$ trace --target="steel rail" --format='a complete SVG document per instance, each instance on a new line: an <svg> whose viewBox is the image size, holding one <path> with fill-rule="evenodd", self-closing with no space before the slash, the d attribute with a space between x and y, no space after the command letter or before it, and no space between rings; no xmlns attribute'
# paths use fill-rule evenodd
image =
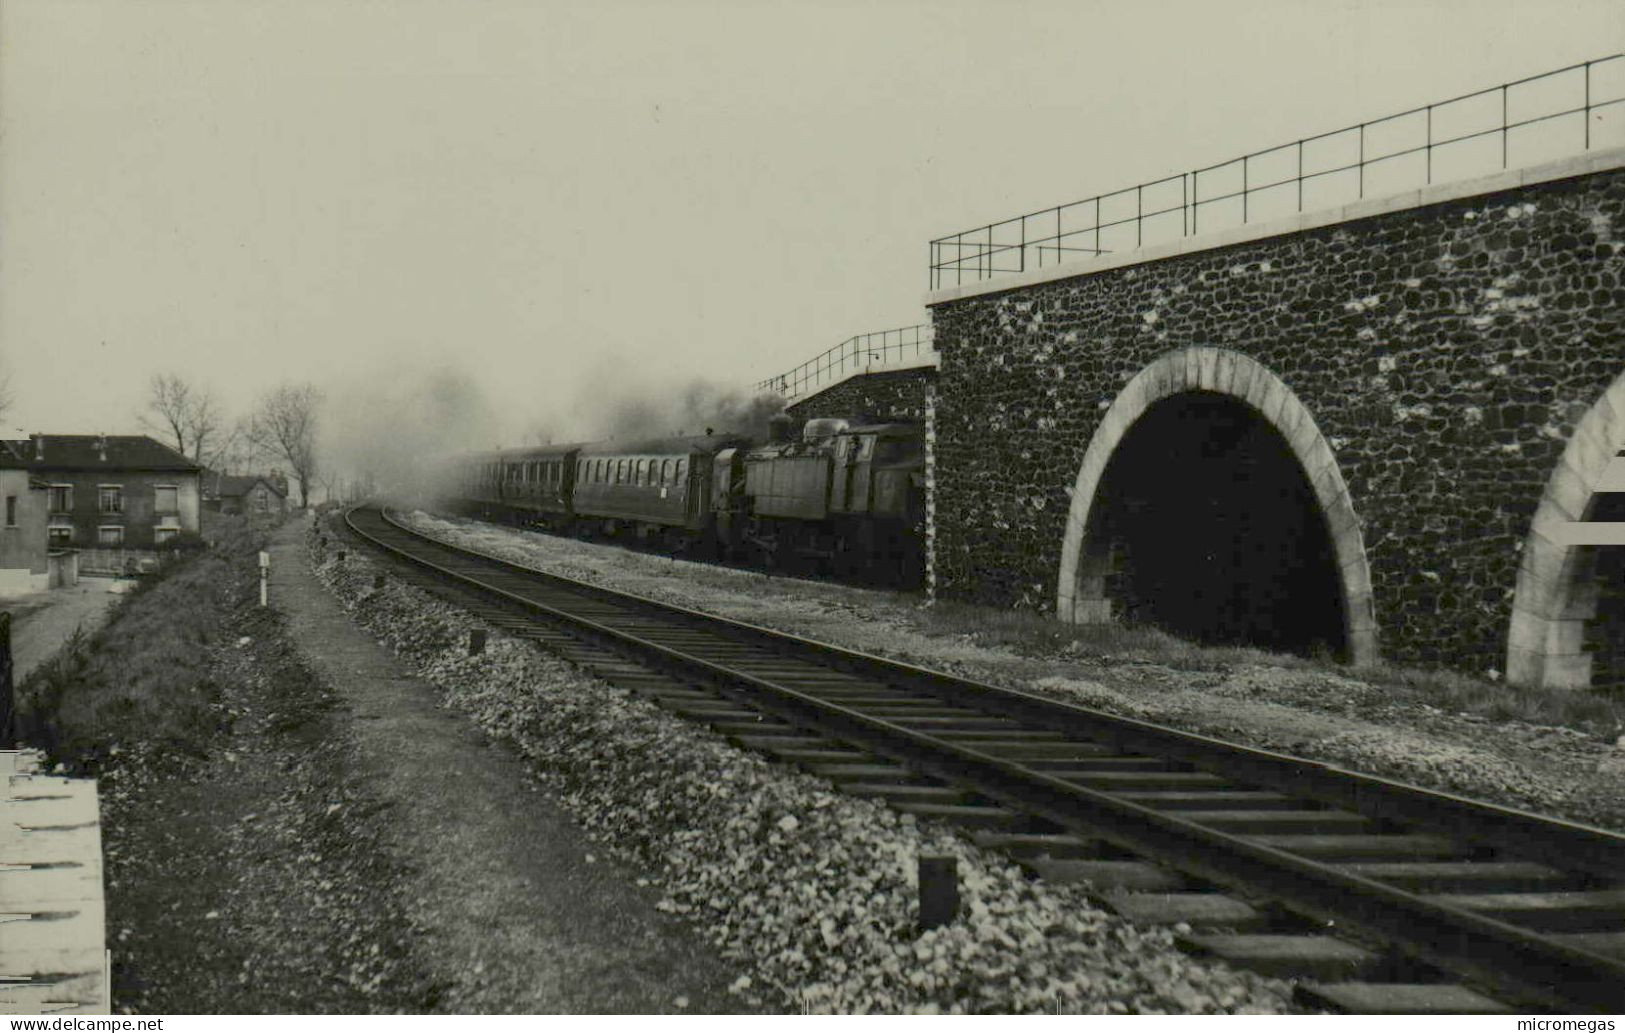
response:
<svg viewBox="0 0 1625 1033"><path fill-rule="evenodd" d="M1145 853L1176 858L1175 866L1220 884L1267 893L1302 913L1378 936L1404 953L1478 981L1509 987L1528 1001L1609 1010L1625 1006L1625 962L1560 943L1515 925L1427 899L1423 896L1038 771L1021 764L803 692L779 681L736 669L500 587L406 549L356 525L354 510L345 517L352 530L382 549L489 594L566 623L720 688L750 690L749 701L804 726L812 726L1066 829ZM1020 699L1022 713L1041 703L1038 724L1070 710L1089 717L1090 740L1103 725L1118 725L1136 745L1168 737L1204 747L1202 766L1216 748L1246 757L1249 770L1269 769L1277 778L1251 780L1276 786L1285 762L1291 775L1369 782L1378 793L1400 791L1434 799L1434 809L1485 809L1499 822L1513 821L1525 834L1537 826L1560 837L1576 835L1597 854L1599 843L1610 843L1615 853L1608 873L1618 875L1625 837L1412 787L986 685L553 575L427 538L379 513L380 523L418 545L562 587L580 596L705 625L790 648L803 660L811 647L819 660L861 665L864 673L914 685L927 678L932 694L954 697L945 688L970 689L977 709L999 713L990 703L1010 695ZM1292 777L1287 791L1300 796L1300 778ZM1123 737L1106 736L1107 742L1123 746ZM1573 870L1573 857L1565 856L1562 868ZM1368 793L1352 796L1369 804Z"/></svg>

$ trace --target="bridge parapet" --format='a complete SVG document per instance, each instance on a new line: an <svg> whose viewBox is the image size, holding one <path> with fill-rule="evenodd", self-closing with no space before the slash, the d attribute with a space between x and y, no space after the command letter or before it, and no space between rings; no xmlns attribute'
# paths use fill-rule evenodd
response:
<svg viewBox="0 0 1625 1033"><path fill-rule="evenodd" d="M1255 630L1280 613L1293 618L1318 591L1330 599L1315 631L1352 655L1495 671L1527 684L1625 685L1625 602L1619 581L1623 551L1571 555L1542 536L1552 519L1625 519L1599 502L1605 459L1625 446L1618 391L1625 382L1625 150L1615 150L1262 225L1248 225L1090 262L937 292L929 299L940 361L935 380L935 579L942 595L1071 614L1074 619L1167 612L1177 584L1218 615L1251 607ZM1295 589L1298 543L1328 573ZM1272 611L1266 581L1244 573L1266 559L1281 576ZM1565 450L1576 440L1575 474L1562 473ZM1281 387L1256 395L1257 369ZM1124 443L1085 458L1099 437ZM1247 535L1258 556L1240 554L1231 543ZM1101 485L1094 500L1074 499L1079 486ZM1328 533L1324 549L1311 539L1317 521ZM1332 465L1304 461L1325 451ZM1376 647L1361 640L1369 622Z"/></svg>
<svg viewBox="0 0 1625 1033"><path fill-rule="evenodd" d="M756 390L776 392L792 403L804 399L810 394L823 391L850 377L885 370L899 370L931 365L936 362L931 327L928 323L855 335L786 373L757 382Z"/></svg>
<svg viewBox="0 0 1625 1033"><path fill-rule="evenodd" d="M1559 157L1625 145L1625 54L1614 54L1436 102L1108 193L1040 210L932 240L928 282L933 291L1116 254L1195 235L1315 211L1426 186L1544 163Z"/></svg>

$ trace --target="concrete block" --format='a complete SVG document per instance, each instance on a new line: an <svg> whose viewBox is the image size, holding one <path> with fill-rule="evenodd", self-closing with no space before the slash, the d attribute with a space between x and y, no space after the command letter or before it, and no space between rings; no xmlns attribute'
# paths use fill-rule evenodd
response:
<svg viewBox="0 0 1625 1033"><path fill-rule="evenodd" d="M1548 621L1545 648L1548 656L1584 653L1586 622L1583 616Z"/></svg>
<svg viewBox="0 0 1625 1033"><path fill-rule="evenodd" d="M1197 348L1198 384L1203 390L1216 391L1218 382L1217 369L1220 357L1220 352L1212 348Z"/></svg>
<svg viewBox="0 0 1625 1033"><path fill-rule="evenodd" d="M1515 607L1508 629L1508 651L1516 651L1537 658L1545 656L1548 621L1540 615L1529 610ZM1533 680L1525 684L1537 684ZM1512 670L1509 663L1509 676Z"/></svg>
<svg viewBox="0 0 1625 1033"><path fill-rule="evenodd" d="M1603 472L1620 449L1620 443L1604 440L1599 421L1582 420L1572 436L1563 456L1585 480L1588 486L1600 480Z"/></svg>
<svg viewBox="0 0 1625 1033"><path fill-rule="evenodd" d="M1251 384L1248 400L1261 415L1273 425L1277 418L1284 385L1269 371L1260 367Z"/></svg>
<svg viewBox="0 0 1625 1033"><path fill-rule="evenodd" d="M1214 390L1224 394L1232 394L1237 366L1237 353L1227 349L1215 349L1216 354L1214 380Z"/></svg>
<svg viewBox="0 0 1625 1033"><path fill-rule="evenodd" d="M1295 438L1300 428L1306 423L1313 427L1313 421L1307 409L1289 388L1281 408L1277 429L1300 457L1300 461L1305 453L1299 447L1300 442Z"/></svg>
<svg viewBox="0 0 1625 1033"><path fill-rule="evenodd" d="M1361 544L1356 538L1337 549L1340 560L1346 551L1352 555L1339 567L1339 576L1348 597L1369 596L1373 592L1368 563Z"/></svg>
<svg viewBox="0 0 1625 1033"><path fill-rule="evenodd" d="M1254 383L1261 368L1258 363L1249 356L1239 353L1232 353L1234 366L1230 395L1254 405L1252 393Z"/></svg>
<svg viewBox="0 0 1625 1033"><path fill-rule="evenodd" d="M1551 507L1567 520L1577 520L1583 517L1586 505L1592 495L1592 486L1580 471L1576 470L1566 455L1559 462L1548 481L1542 496L1541 508Z"/></svg>
<svg viewBox="0 0 1625 1033"><path fill-rule="evenodd" d="M1523 688L1534 688L1540 686L1543 673L1544 657L1542 653L1509 644L1505 662L1506 667L1505 680L1508 685Z"/></svg>
<svg viewBox="0 0 1625 1033"><path fill-rule="evenodd" d="M1200 388L1200 348L1186 348L1181 351L1181 371L1179 379L1180 390L1196 390Z"/></svg>
<svg viewBox="0 0 1625 1033"><path fill-rule="evenodd" d="M1541 687L1556 690L1583 690L1590 689L1593 671L1593 657L1590 653L1577 654L1547 655L1544 660Z"/></svg>
<svg viewBox="0 0 1625 1033"><path fill-rule="evenodd" d="M1584 621L1596 616L1601 587L1595 579L1573 580L1569 585L1559 588L1551 608L1554 625L1570 621ZM1553 649L1549 636L1548 649Z"/></svg>
<svg viewBox="0 0 1625 1033"><path fill-rule="evenodd" d="M1423 203L1421 188L1402 191L1377 198L1358 200L1341 208L1341 221L1351 221L1420 207Z"/></svg>
<svg viewBox="0 0 1625 1033"><path fill-rule="evenodd" d="M1111 600L1107 599L1094 599L1074 598L1072 622L1076 624L1107 624L1112 622Z"/></svg>
<svg viewBox="0 0 1625 1033"><path fill-rule="evenodd" d="M1377 629L1373 626L1351 627L1349 634L1349 650L1352 664L1357 667L1364 667L1377 664L1382 659Z"/></svg>

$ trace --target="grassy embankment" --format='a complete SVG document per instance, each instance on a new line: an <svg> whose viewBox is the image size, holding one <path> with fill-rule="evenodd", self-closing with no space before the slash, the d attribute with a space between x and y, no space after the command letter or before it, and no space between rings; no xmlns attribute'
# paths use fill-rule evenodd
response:
<svg viewBox="0 0 1625 1033"><path fill-rule="evenodd" d="M99 632L77 638L29 677L18 698L24 742L44 748L70 771L95 775L99 782L115 1011L157 1013L421 1012L435 1009L441 989L426 976L414 953L419 936L399 896L402 866L383 845L389 815L356 773L351 740L329 687L305 665L277 610L257 607L257 553L267 534L238 519L221 518L211 527L212 548L178 558L122 599Z"/></svg>
<svg viewBox="0 0 1625 1033"><path fill-rule="evenodd" d="M265 531L237 518L213 517L208 526L209 548L177 553L117 602L102 627L88 635L76 633L55 656L39 666L17 690L18 738L74 770L94 773L112 756L139 742L185 756L201 756L208 741L229 726L229 715L220 707L221 691L211 674L210 648L221 639L233 605L256 576L255 556L266 540Z"/></svg>
<svg viewBox="0 0 1625 1033"><path fill-rule="evenodd" d="M1264 665L1297 670L1313 670L1355 678L1387 690L1392 699L1485 718L1494 722L1516 721L1570 728L1583 733L1613 738L1625 732L1625 697L1617 693L1512 688L1501 681L1445 669L1429 669L1384 663L1355 669L1325 657L1306 657L1239 646L1202 645L1150 626L1133 624L1071 625L1033 612L1001 610L943 600L931 607L927 621L939 634L969 636L979 644L1004 646L1030 655L1061 654L1110 663L1124 661L1157 664L1177 670L1218 672L1244 665Z"/></svg>

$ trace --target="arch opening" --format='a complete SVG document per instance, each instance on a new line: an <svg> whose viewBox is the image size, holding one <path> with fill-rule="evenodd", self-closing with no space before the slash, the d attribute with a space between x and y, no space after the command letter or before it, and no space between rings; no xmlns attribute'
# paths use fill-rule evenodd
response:
<svg viewBox="0 0 1625 1033"><path fill-rule="evenodd" d="M1570 589L1571 598L1579 601L1586 616L1582 635L1582 647L1590 658L1589 687L1595 690L1625 696L1625 546L1615 545L1579 547L1576 568L1576 582ZM1625 523L1625 491L1594 494L1584 518L1587 522L1608 523Z"/></svg>
<svg viewBox="0 0 1625 1033"><path fill-rule="evenodd" d="M1344 593L1331 531L1312 486L1290 443L1258 410L1230 395L1198 390L1174 393L1151 404L1128 428L1107 461L1092 504L1085 537L1100 595L1123 620L1154 625L1207 644L1243 644L1302 654L1327 653L1346 660L1350 654Z"/></svg>
<svg viewBox="0 0 1625 1033"><path fill-rule="evenodd" d="M1549 478L1524 541L1507 638L1506 672L1509 684L1533 688L1625 690L1625 545L1574 542L1572 524L1625 522L1625 495L1607 474L1611 463L1625 452L1625 373L1619 374L1579 420L1557 466Z"/></svg>

